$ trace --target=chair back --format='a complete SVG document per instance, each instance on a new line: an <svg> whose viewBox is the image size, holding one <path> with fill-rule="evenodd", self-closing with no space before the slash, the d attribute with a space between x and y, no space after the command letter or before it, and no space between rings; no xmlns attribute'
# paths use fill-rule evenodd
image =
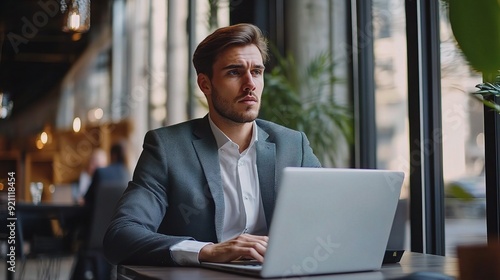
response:
<svg viewBox="0 0 500 280"><path fill-rule="evenodd" d="M114 182L104 183L98 185L96 191L96 198L92 214L89 231L89 235L87 249L96 249L98 250L102 249L102 242L109 223L114 213L115 207L118 201L126 188L126 184Z"/></svg>

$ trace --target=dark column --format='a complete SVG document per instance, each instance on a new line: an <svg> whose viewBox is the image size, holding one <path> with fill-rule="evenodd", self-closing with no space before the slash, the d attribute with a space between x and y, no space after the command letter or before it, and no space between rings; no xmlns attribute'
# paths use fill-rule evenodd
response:
<svg viewBox="0 0 500 280"><path fill-rule="evenodd" d="M377 142L375 108L374 54L373 45L373 29L372 0L358 0L351 2L351 37L352 55L351 59L352 63L352 84L353 102L355 122L355 141L353 155L355 168L377 168Z"/></svg>
<svg viewBox="0 0 500 280"><path fill-rule="evenodd" d="M415 0L406 0L407 47L408 65L408 97L410 132L410 210L411 232L411 250L415 252L423 252L433 254L444 255L445 251L444 230L444 187L442 165L442 146L440 64L439 9L439 1Z"/></svg>
<svg viewBox="0 0 500 280"><path fill-rule="evenodd" d="M484 109L484 123L485 145L485 165L486 187L486 199L487 225L488 243L500 242L500 115L489 108L485 106ZM500 98L492 98L491 100L499 104ZM491 78L487 80L495 80Z"/></svg>
<svg viewBox="0 0 500 280"><path fill-rule="evenodd" d="M285 28L284 24L285 20L284 15L284 10L285 0L240 0L238 1L230 1L230 24L243 23L250 23L254 24L260 28L264 34L269 40L272 45L276 47L281 54L285 54Z"/></svg>

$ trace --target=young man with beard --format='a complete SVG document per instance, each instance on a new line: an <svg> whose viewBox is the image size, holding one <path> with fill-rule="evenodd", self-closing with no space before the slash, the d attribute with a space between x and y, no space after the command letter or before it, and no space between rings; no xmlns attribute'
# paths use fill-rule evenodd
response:
<svg viewBox="0 0 500 280"><path fill-rule="evenodd" d="M204 118L192 120L179 124L150 131L146 134L142 153L135 170L133 178L118 205L117 211L108 229L104 242L105 254L112 263L144 265L195 265L202 261L225 262L242 258L250 258L263 261L268 241L267 232L271 221L282 169L289 166L302 167L320 167L320 163L314 154L304 133L292 130L267 121L257 119L264 85L264 65L268 58L267 42L258 28L250 24L238 24L217 30L200 43L193 56L198 86L207 98L209 112Z"/></svg>

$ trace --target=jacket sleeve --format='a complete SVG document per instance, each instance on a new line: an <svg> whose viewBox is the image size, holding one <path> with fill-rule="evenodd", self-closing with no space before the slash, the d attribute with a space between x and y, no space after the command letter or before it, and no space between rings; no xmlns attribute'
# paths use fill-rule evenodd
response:
<svg viewBox="0 0 500 280"><path fill-rule="evenodd" d="M162 153L160 137L153 131L146 133L142 153L135 169L133 179L119 201L114 215L105 235L103 243L104 254L109 261L114 264L157 265L176 265L171 257L169 248L181 241L194 238L179 236L174 236L156 233L169 207L167 196L168 169L167 158Z"/></svg>
<svg viewBox="0 0 500 280"><path fill-rule="evenodd" d="M302 138L302 152L303 154L302 167L321 167L321 163L313 152L312 147L311 149L310 144L305 133L301 132Z"/></svg>

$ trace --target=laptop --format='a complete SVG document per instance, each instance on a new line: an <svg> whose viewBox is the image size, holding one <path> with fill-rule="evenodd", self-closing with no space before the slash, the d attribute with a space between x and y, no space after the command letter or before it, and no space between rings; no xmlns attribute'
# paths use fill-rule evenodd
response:
<svg viewBox="0 0 500 280"><path fill-rule="evenodd" d="M406 244L407 234L408 208L408 199L399 199L391 229L388 242L385 253L383 263L396 263L400 261L405 251Z"/></svg>
<svg viewBox="0 0 500 280"><path fill-rule="evenodd" d="M383 170L286 167L283 171L281 183L279 188L272 222L270 226L268 246L263 264L252 263L243 264L235 262L227 263L215 263L201 262L202 267L258 276L262 278L285 277L380 270L381 267L397 205L404 176L403 172Z"/></svg>

